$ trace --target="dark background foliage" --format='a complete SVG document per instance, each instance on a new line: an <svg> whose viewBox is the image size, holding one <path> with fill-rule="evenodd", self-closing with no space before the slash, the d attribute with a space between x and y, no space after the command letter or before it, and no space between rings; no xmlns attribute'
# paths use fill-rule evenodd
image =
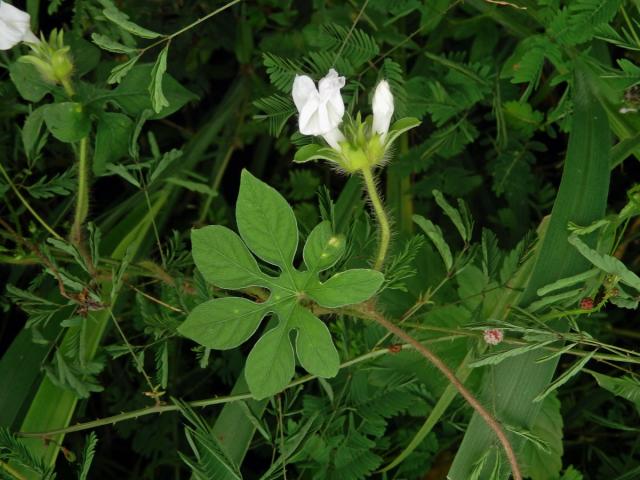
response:
<svg viewBox="0 0 640 480"><path fill-rule="evenodd" d="M212 294L191 263L189 229L211 224L235 226L234 208L243 167L280 191L293 206L304 236L324 216L333 198L350 246L346 265L364 266L374 251L375 230L356 180L336 173L324 164L293 165L296 148L312 140L299 135L290 93L293 75L306 72L318 80L332 65L348 78L344 94L349 112L369 112L370 93L378 80L387 77L395 94L397 115L418 117L423 123L399 142L380 181L394 222L393 254L388 273L391 285L381 297L387 313L398 317L415 303L418 295L447 277L435 249L419 236L411 215L420 213L442 227L454 252L467 249L434 201L432 190L466 201L475 224L473 244L492 245L498 259L528 238L551 208L562 176L573 110L573 58L586 54L597 60L598 90L611 118L616 141L632 139L628 153L613 169L608 212L617 212L628 202L627 193L637 180L637 114L619 115L619 108L638 106L630 88L639 81L637 32L638 5L630 1L505 2L432 0L306 1L259 0L239 3L170 40L167 72L189 92L173 114L143 121L143 109L123 108L118 98L94 111L93 139L100 135L100 111L123 114L142 127L136 138L131 130L111 139L114 153L93 168L88 219L101 230L99 273L87 278L68 253L45 245L46 234L2 178L0 215L13 231L0 226L2 277L23 292L3 292L0 328L0 357L10 351L26 324L42 355L24 369L44 370L64 388L80 397L72 423L151 406L150 390L117 330L109 323L93 366L82 361L83 338L62 345L61 321L78 319L77 303L52 311L26 295L60 301L55 280L25 241L42 246L43 253L94 290L121 262L110 254L127 234L141 241L130 262L114 312L139 361L165 395L192 401L231 393L252 343L227 352L211 352L179 338L175 330L189 310ZM271 468L274 479L283 473L276 460L286 450L289 478L372 478L407 445L446 387L445 381L410 351L343 369L336 379L295 387L259 407L256 402L242 403L246 419L259 426L241 468L245 478L259 478ZM637 406L598 388L590 375L575 377L559 391L563 429L554 416L549 441L564 445L563 470L572 465L576 471L545 478L638 478ZM24 122L32 108L6 69L25 46L0 54L0 157L14 184L55 230L66 233L71 225L76 186L73 148L50 137L34 153L25 152ZM96 430L99 439L90 478L188 478L192 470L177 452L193 457L184 433L185 418L177 413L151 415ZM106 52L90 42L92 34L106 35L136 49L154 43L125 34L102 14L105 4L97 0L60 0L36 4L40 31L64 28L74 56L80 95L90 99L108 88L109 71L128 60L128 55ZM473 266L440 288L416 323L451 329L486 320L472 296L482 296L498 276L499 262L482 278L481 252L467 259ZM456 398L430 434L389 478L443 478L460 443L472 411ZM224 4L211 1L115 1L137 24L164 34L174 33ZM634 311L610 307L580 320L582 328L602 341L633 350L637 342ZM330 326L343 362L390 342L377 327L339 317ZM433 344L448 363L455 367L476 344L474 337ZM633 270L638 267L637 223L631 222L615 253ZM20 406L0 424L18 431L39 382L35 380L15 394ZM85 434L69 434L63 447L79 454L86 442ZM61 454L56 466L60 478L71 478L76 466ZM138 64L154 64L163 45L146 50ZM197 412L211 425L223 407L210 407ZM467 384L479 390L484 377L475 370ZM617 376L618 370L602 362L597 370ZM11 397L12 385L2 380L3 396ZM57 352L72 373L65 379ZM430 341L444 333L421 334Z"/></svg>

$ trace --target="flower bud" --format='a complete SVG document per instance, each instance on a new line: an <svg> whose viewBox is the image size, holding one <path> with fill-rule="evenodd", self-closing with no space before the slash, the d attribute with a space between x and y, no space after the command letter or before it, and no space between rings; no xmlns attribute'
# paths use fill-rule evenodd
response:
<svg viewBox="0 0 640 480"><path fill-rule="evenodd" d="M373 131L379 134L383 141L386 134L387 134L394 111L394 100L388 82L385 80L381 80L375 90L372 103L373 117Z"/></svg>

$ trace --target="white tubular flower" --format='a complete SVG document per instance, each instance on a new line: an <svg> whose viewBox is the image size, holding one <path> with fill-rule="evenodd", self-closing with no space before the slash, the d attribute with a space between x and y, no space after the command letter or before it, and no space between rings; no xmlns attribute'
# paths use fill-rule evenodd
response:
<svg viewBox="0 0 640 480"><path fill-rule="evenodd" d="M386 80L382 80L378 84L374 93L372 104L373 116L373 130L380 135L380 136L383 141L389 129L390 124L394 111L394 100L388 83Z"/></svg>
<svg viewBox="0 0 640 480"><path fill-rule="evenodd" d="M338 129L345 111L343 100L339 91L345 84L345 77L340 77L335 70L331 69L326 76L319 81L318 88L310 77L303 75L297 75L294 80L292 92L293 99L299 114L299 129L302 134L307 135L323 136L332 147L339 150L338 142L344 138Z"/></svg>
<svg viewBox="0 0 640 480"><path fill-rule="evenodd" d="M39 43L38 38L32 32L30 28L30 15L5 2L0 1L0 50L8 50L20 42Z"/></svg>

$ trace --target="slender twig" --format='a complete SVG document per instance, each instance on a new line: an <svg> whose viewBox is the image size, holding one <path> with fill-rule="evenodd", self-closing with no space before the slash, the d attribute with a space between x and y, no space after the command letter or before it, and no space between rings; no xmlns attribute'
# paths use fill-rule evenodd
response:
<svg viewBox="0 0 640 480"><path fill-rule="evenodd" d="M238 3L243 0L233 0L219 8L202 17L172 34L163 36L161 39L145 47L140 50L141 54L152 48L165 42L171 41L174 38L204 22L214 16L232 6Z"/></svg>
<svg viewBox="0 0 640 480"><path fill-rule="evenodd" d="M406 332L388 320L373 308L370 306L361 310L367 317L374 321L405 342L412 346L425 358L437 368L458 391L461 395L483 419L490 429L494 432L504 449L507 457L510 464L514 480L522 480L522 476L514 450L501 425L464 385L455 375L455 374L437 355Z"/></svg>
<svg viewBox="0 0 640 480"><path fill-rule="evenodd" d="M111 425L124 421L130 420L149 415L175 411L179 411L179 407L175 405L157 405L140 409L71 426L43 432L19 432L18 435L22 437L33 438L44 438L54 436L60 434L64 434L93 429L104 426ZM215 397L196 401L188 402L188 405L194 408L200 408L228 403L254 399L250 393L244 393L235 395ZM339 368L343 369L359 363L391 353L391 350L385 348L373 350L350 360L342 363ZM286 390L301 385L318 378L316 375L307 375L299 378L288 384L283 390ZM401 348L406 349L412 349L413 345L402 345ZM430 342L440 341L439 338Z"/></svg>
<svg viewBox="0 0 640 480"><path fill-rule="evenodd" d="M1 163L0 164L0 171L9 185L16 194L22 203L25 207L34 217L51 235L60 240L64 238L56 232L53 228L49 226L31 206L24 196L20 192L13 182Z"/></svg>

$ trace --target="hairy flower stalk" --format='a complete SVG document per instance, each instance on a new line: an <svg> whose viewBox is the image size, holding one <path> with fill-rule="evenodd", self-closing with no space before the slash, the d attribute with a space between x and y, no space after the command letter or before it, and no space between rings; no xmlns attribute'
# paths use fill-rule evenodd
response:
<svg viewBox="0 0 640 480"><path fill-rule="evenodd" d="M354 119L348 117L344 119L344 103L339 92L346 82L332 69L319 83L318 90L310 77L296 76L293 87L293 98L299 113L299 124L300 132L307 135L322 136L330 148L315 144L307 145L297 152L294 160L299 163L319 159L327 160L347 174L361 174L377 220L380 234L378 250L373 268L382 270L390 242L390 223L376 185L374 169L384 164L389 147L400 134L419 125L418 119L406 118L399 120L392 126L391 122L395 109L394 99L388 82L384 79L378 83L372 98L373 115L363 121L359 113ZM358 316L372 319L396 336L414 347L424 358L437 367L493 431L504 448L515 480L522 479L515 453L501 425L464 385L439 357L413 337L377 312L373 304L361 304L361 309L352 311ZM497 332L486 341L494 342L498 336Z"/></svg>
<svg viewBox="0 0 640 480"><path fill-rule="evenodd" d="M359 114L354 119L345 114L344 103L340 91L345 86L345 79L332 68L325 77L320 80L317 87L310 77L303 75L296 75L292 89L292 96L299 114L299 129L302 134L322 137L330 148L313 144L302 148L296 156L296 161L302 162L314 159L326 159L348 174L362 174L365 187L375 213L379 229L379 246L374 265L374 269L381 270L390 244L390 224L380 196L376 188L374 173L376 167L383 165L390 145L401 133L420 124L416 119L404 119L399 128L390 128L395 108L390 86L386 80L380 81L373 95L372 104L373 116L363 120Z"/></svg>

